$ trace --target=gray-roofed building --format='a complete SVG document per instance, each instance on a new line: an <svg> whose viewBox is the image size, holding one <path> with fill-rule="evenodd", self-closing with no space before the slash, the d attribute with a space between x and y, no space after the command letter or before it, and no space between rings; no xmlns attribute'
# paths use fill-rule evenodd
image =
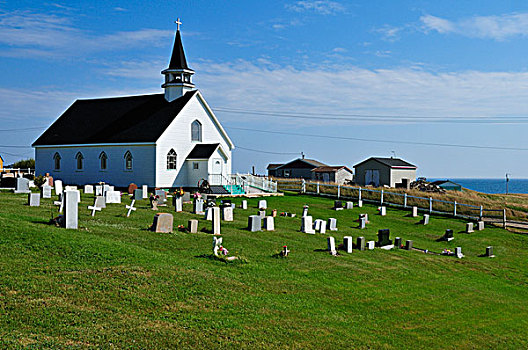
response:
<svg viewBox="0 0 528 350"><path fill-rule="evenodd" d="M332 182L342 184L353 181L353 171L345 166L321 166L312 170L312 179L316 181L328 182Z"/></svg>
<svg viewBox="0 0 528 350"><path fill-rule="evenodd" d="M274 165L276 164L270 164L268 167L268 176L272 176L286 178L297 178L312 179L312 170L318 167L327 165L318 161L311 159L299 158L289 162L276 167L271 169L271 173L270 172L270 166ZM274 175L270 174L274 173Z"/></svg>
<svg viewBox="0 0 528 350"><path fill-rule="evenodd" d="M416 180L416 166L401 159L395 158L372 157L359 163L354 166L355 174L355 183L361 186L371 185L376 187L383 186L409 188L410 183Z"/></svg>

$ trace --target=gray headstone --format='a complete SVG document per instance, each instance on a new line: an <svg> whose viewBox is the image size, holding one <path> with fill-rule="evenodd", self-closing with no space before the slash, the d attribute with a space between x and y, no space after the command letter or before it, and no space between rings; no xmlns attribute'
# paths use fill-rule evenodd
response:
<svg viewBox="0 0 528 350"><path fill-rule="evenodd" d="M454 238L453 234L453 230L451 229L446 229L445 233L443 237L444 240L449 241L453 240Z"/></svg>
<svg viewBox="0 0 528 350"><path fill-rule="evenodd" d="M313 229L313 224L312 220L313 220L312 216L307 216L300 218L302 219L301 232L305 233L314 234L315 234L315 231Z"/></svg>
<svg viewBox="0 0 528 350"><path fill-rule="evenodd" d="M322 221L320 225L319 231L321 234L325 234L326 232L327 223L326 221Z"/></svg>
<svg viewBox="0 0 528 350"><path fill-rule="evenodd" d="M155 195L159 196L159 202L161 203L165 203L167 200L167 192L163 190L155 190Z"/></svg>
<svg viewBox="0 0 528 350"><path fill-rule="evenodd" d="M212 215L212 233L215 235L220 235L221 233L221 217L220 208L218 207L212 207L210 208Z"/></svg>
<svg viewBox="0 0 528 350"><path fill-rule="evenodd" d="M121 195L119 191L112 191L110 190L105 193L105 198L106 204L113 204L111 203L117 204L121 203Z"/></svg>
<svg viewBox="0 0 528 350"><path fill-rule="evenodd" d="M101 185L96 185L95 188L95 195L98 196L103 196L103 186Z"/></svg>
<svg viewBox="0 0 528 350"><path fill-rule="evenodd" d="M193 213L196 214L204 214L204 201L202 198L198 198L194 200L193 205Z"/></svg>
<svg viewBox="0 0 528 350"><path fill-rule="evenodd" d="M101 196L96 196L94 204L95 207L102 208L106 208L106 204L105 197Z"/></svg>
<svg viewBox="0 0 528 350"><path fill-rule="evenodd" d="M175 211L178 212L182 212L183 210L183 197L179 196L181 197L177 197L174 199L175 207Z"/></svg>
<svg viewBox="0 0 528 350"><path fill-rule="evenodd" d="M345 236L343 239L343 243L345 251L348 253L352 253L353 251L353 237L349 236Z"/></svg>
<svg viewBox="0 0 528 350"><path fill-rule="evenodd" d="M329 237L327 237L327 250L331 253L335 255L336 251L335 242L335 238L331 236Z"/></svg>
<svg viewBox="0 0 528 350"><path fill-rule="evenodd" d="M54 182L55 194L58 195L62 195L63 191L63 184L61 180L55 180Z"/></svg>
<svg viewBox="0 0 528 350"><path fill-rule="evenodd" d="M365 238L363 237L359 237L358 236L356 245L358 250L363 251L365 250Z"/></svg>
<svg viewBox="0 0 528 350"><path fill-rule="evenodd" d="M247 200L242 200L241 207L242 209L247 210Z"/></svg>
<svg viewBox="0 0 528 350"><path fill-rule="evenodd" d="M473 223L466 223L466 233L473 233L474 231L473 227Z"/></svg>
<svg viewBox="0 0 528 350"><path fill-rule="evenodd" d="M272 216L268 216L266 217L265 217L263 222L264 224L264 229L267 231L274 231L274 219Z"/></svg>
<svg viewBox="0 0 528 350"><path fill-rule="evenodd" d="M395 237L394 242L394 246L399 249L400 248L401 248L402 243L402 239L399 237Z"/></svg>
<svg viewBox="0 0 528 350"><path fill-rule="evenodd" d="M360 218L359 227L361 229L365 229L366 227L366 220L363 216L363 218Z"/></svg>
<svg viewBox="0 0 528 350"><path fill-rule="evenodd" d="M417 217L418 215L418 208L415 206L413 206L412 209L412 217Z"/></svg>
<svg viewBox="0 0 528 350"><path fill-rule="evenodd" d="M193 219L188 221L188 231L191 233L197 233L198 231L198 220Z"/></svg>
<svg viewBox="0 0 528 350"><path fill-rule="evenodd" d="M133 194L133 198L136 200L142 200L143 198L143 190L141 189L135 189Z"/></svg>
<svg viewBox="0 0 528 350"><path fill-rule="evenodd" d="M261 231L262 225L262 219L260 216L256 215L252 215L248 217L248 229L252 232L254 232Z"/></svg>
<svg viewBox="0 0 528 350"><path fill-rule="evenodd" d="M429 214L424 214L423 220L422 221L423 225L428 225L429 223Z"/></svg>
<svg viewBox="0 0 528 350"><path fill-rule="evenodd" d="M413 240L406 240L406 242L405 249L408 250L412 250L413 246Z"/></svg>
<svg viewBox="0 0 528 350"><path fill-rule="evenodd" d="M337 231L337 219L335 218L329 218L328 221L328 229L331 231Z"/></svg>
<svg viewBox="0 0 528 350"><path fill-rule="evenodd" d="M477 230L482 231L480 230L484 230L485 226L485 225L484 221L478 221L477 224Z"/></svg>
<svg viewBox="0 0 528 350"><path fill-rule="evenodd" d="M43 185L42 188L42 198L47 198L47 199L51 198L52 194L52 187L48 185Z"/></svg>
<svg viewBox="0 0 528 350"><path fill-rule="evenodd" d="M155 232L166 233L171 233L173 230L173 215L168 213L159 213L154 216L153 224L151 228L151 230Z"/></svg>
<svg viewBox="0 0 528 350"><path fill-rule="evenodd" d="M14 193L30 193L29 186L29 180L25 178L17 178L16 181L16 187Z"/></svg>
<svg viewBox="0 0 528 350"><path fill-rule="evenodd" d="M231 207L222 207L222 219L225 221L233 221L233 208Z"/></svg>
<svg viewBox="0 0 528 350"><path fill-rule="evenodd" d="M334 210L343 210L343 206L341 201L337 200L335 201L334 202Z"/></svg>
<svg viewBox="0 0 528 350"><path fill-rule="evenodd" d="M84 193L87 194L92 194L94 193L94 189L93 185L85 185L84 188Z"/></svg>
<svg viewBox="0 0 528 350"><path fill-rule="evenodd" d="M184 192L183 197L183 202L186 203L190 203L191 201L191 199L190 192Z"/></svg>
<svg viewBox="0 0 528 350"><path fill-rule="evenodd" d="M267 201L265 200L261 200L260 199L258 208L261 209L267 209Z"/></svg>
<svg viewBox="0 0 528 350"><path fill-rule="evenodd" d="M142 185L142 191L143 199L148 199L148 186L146 185Z"/></svg>
<svg viewBox="0 0 528 350"><path fill-rule="evenodd" d="M347 202L346 203L346 209L351 210L349 209L353 209L353 202L349 202L351 201Z"/></svg>
<svg viewBox="0 0 528 350"><path fill-rule="evenodd" d="M378 230L378 240L377 245L380 247L393 247L392 240L390 240L390 230L388 229L382 229Z"/></svg>
<svg viewBox="0 0 528 350"><path fill-rule="evenodd" d="M491 246L489 246L486 248L486 252L485 256L488 257L494 257L493 251L493 247Z"/></svg>
<svg viewBox="0 0 528 350"><path fill-rule="evenodd" d="M28 205L37 207L40 206L40 194L38 193L29 193L28 196Z"/></svg>
<svg viewBox="0 0 528 350"><path fill-rule="evenodd" d="M64 213L65 229L78 229L78 193L75 191L64 191L65 199L65 206Z"/></svg>

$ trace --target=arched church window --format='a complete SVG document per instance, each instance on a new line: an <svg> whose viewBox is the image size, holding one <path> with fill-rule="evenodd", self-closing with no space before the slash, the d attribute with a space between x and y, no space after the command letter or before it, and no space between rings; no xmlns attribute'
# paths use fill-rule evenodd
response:
<svg viewBox="0 0 528 350"><path fill-rule="evenodd" d="M54 169L56 170L60 170L61 166L61 158L59 154L59 153L56 152L53 157L54 161Z"/></svg>
<svg viewBox="0 0 528 350"><path fill-rule="evenodd" d="M173 150L175 149L172 149L168 152L167 157L167 168L168 170L177 169L177 153Z"/></svg>
<svg viewBox="0 0 528 350"><path fill-rule="evenodd" d="M107 162L108 158L105 152L103 150L100 155L99 157L100 161L100 169L102 170L106 170L107 168Z"/></svg>
<svg viewBox="0 0 528 350"><path fill-rule="evenodd" d="M76 159L77 170L82 170L83 168L83 160L84 158L81 152L78 152L75 157Z"/></svg>
<svg viewBox="0 0 528 350"><path fill-rule="evenodd" d="M195 120L191 125L191 141L202 141L202 124L197 120Z"/></svg>
<svg viewBox="0 0 528 350"><path fill-rule="evenodd" d="M128 170L132 170L132 153L131 155L130 151L127 151L124 156L125 162L125 169Z"/></svg>

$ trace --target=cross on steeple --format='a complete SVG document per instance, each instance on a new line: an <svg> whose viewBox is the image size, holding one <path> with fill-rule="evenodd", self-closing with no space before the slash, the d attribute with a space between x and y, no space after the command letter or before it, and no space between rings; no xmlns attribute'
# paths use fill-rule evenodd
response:
<svg viewBox="0 0 528 350"><path fill-rule="evenodd" d="M177 29L178 31L180 30L180 26L182 23L179 17L174 23L178 24L177 25Z"/></svg>

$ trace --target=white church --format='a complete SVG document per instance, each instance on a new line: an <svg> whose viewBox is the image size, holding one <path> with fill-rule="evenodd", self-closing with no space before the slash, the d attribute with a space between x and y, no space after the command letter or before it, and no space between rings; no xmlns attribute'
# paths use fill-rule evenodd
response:
<svg viewBox="0 0 528 350"><path fill-rule="evenodd" d="M60 179L68 184L85 185L103 181L119 187L125 187L132 183L163 188L180 187L196 187L200 180L205 179L212 185L221 185L231 172L231 162L233 143L200 92L192 82L193 71L187 63L178 26L169 67L161 72L165 77L164 94L159 94L80 100L74 102L32 145L35 149L36 174L50 173L55 179Z"/></svg>

